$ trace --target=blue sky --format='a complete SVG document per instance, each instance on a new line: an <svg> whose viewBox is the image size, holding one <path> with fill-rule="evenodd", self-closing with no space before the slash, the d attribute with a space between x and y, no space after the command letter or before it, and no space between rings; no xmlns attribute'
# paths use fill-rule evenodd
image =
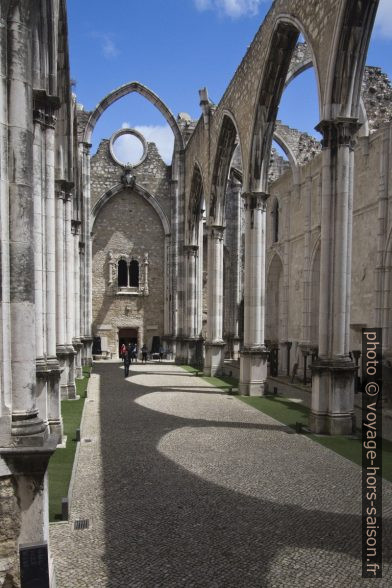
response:
<svg viewBox="0 0 392 588"><path fill-rule="evenodd" d="M75 91L79 100L89 111L111 90L129 81L136 80L148 86L164 100L173 113L188 112L194 119L200 116L198 89L206 85L213 101L218 102L252 40L272 2L268 0L111 0L68 0L69 37L72 78L76 81ZM133 94L122 99L107 110L97 125L94 137L94 150L102 137L110 137L113 132L124 126L135 127L145 135L147 140L155 140L164 158L169 161L172 138L169 130L159 112L138 95ZM286 124L310 132L319 121L316 90L313 71L308 71L292 83L283 96L279 116ZM381 0L378 20L369 51L368 64L381 66L392 78L392 0Z"/></svg>

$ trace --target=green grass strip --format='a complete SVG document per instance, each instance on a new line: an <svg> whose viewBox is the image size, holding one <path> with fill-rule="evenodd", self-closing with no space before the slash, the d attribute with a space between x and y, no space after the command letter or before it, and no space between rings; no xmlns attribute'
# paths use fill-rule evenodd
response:
<svg viewBox="0 0 392 588"><path fill-rule="evenodd" d="M181 365L180 367L186 371L194 374L199 373L201 378L212 386L219 388L223 390L229 390L232 388L238 388L238 380L234 378L227 376L215 377L206 376L201 372L195 368L191 366L187 365Z"/></svg>
<svg viewBox="0 0 392 588"><path fill-rule="evenodd" d="M237 396L240 400L253 407L283 424L295 429L297 422L301 422L304 426L308 426L310 409L301 403L292 402L289 398L279 396L269 397L259 397ZM313 441L335 452L360 466L362 465L362 444L361 440L354 437L344 436L339 436L319 435L304 433L304 435ZM382 439L382 448L383 477L392 482L392 442ZM202 376L201 377L212 385L222 389L228 390L232 387L238 387L238 381L232 378L221 377L221 378ZM191 373L196 373L198 370L190 366L183 365L182 368Z"/></svg>
<svg viewBox="0 0 392 588"><path fill-rule="evenodd" d="M80 426L81 419L83 408L87 393L87 386L91 368L87 366L83 368L83 379L76 380L76 390L81 399L75 400L63 400L61 403L61 411L63 419L64 434L67 438L66 448L56 450L50 461L48 470L49 488L49 520L52 522L57 520L61 520L61 499L67 496L73 465L77 443L76 440L76 431Z"/></svg>
<svg viewBox="0 0 392 588"><path fill-rule="evenodd" d="M284 397L251 397L239 396L240 400L273 418L283 424L295 429L296 422L301 422L304 426L308 426L310 410L302 404L295 403ZM341 436L319 435L305 433L306 437L350 460L360 466L362 465L362 443L360 438L348 436ZM382 439L382 448L383 476L387 480L392 481L392 442Z"/></svg>

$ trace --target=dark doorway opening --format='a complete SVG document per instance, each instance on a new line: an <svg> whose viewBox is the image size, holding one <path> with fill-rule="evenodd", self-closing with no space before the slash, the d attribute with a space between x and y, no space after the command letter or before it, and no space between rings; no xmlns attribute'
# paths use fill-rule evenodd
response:
<svg viewBox="0 0 392 588"><path fill-rule="evenodd" d="M120 329L119 331L119 335L118 354L120 358L120 349L122 345L124 343L127 347L130 342L133 346L133 344L137 344L138 340L138 329L136 328L129 328L125 329Z"/></svg>

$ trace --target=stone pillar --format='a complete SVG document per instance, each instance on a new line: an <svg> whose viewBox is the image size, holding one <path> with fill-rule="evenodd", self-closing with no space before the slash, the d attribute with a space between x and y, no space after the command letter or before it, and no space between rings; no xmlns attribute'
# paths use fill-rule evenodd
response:
<svg viewBox="0 0 392 588"><path fill-rule="evenodd" d="M28 23L22 21L22 14L28 19L29 7L25 4L22 8L14 9L8 24L8 91L8 115L9 161L12 161L12 175L9 184L10 244L10 303L12 346L11 366L12 376L12 433L20 438L20 443L30 443L31 436L40 436L41 443L47 434L47 425L38 413L36 398L36 335L34 289L34 218L32 180L32 152L33 140L31 118L32 120L31 52L30 48L31 36Z"/></svg>
<svg viewBox="0 0 392 588"><path fill-rule="evenodd" d="M82 301L82 314L81 321L82 327L81 340L83 344L83 364L90 366L92 365L92 298L92 249L90 219L90 152L91 144L87 143L79 143L79 159L81 167L83 210L82 241L84 248L84 254L83 256L84 264L82 268L82 286L83 290Z"/></svg>
<svg viewBox="0 0 392 588"><path fill-rule="evenodd" d="M268 197L267 193L244 193L243 197L245 202L245 267L244 290L244 348L241 353L240 366L240 393L246 395L263 395L266 391L267 367L267 352L264 344L265 330L265 258L266 244L265 240L266 232L266 202Z"/></svg>
<svg viewBox="0 0 392 588"><path fill-rule="evenodd" d="M207 340L205 346L206 351L205 366L205 371L207 375L214 376L219 372L223 364L225 344L223 340L223 266L224 244L224 231L225 227L221 226L213 225L209 227L208 240L208 306L207 329Z"/></svg>
<svg viewBox="0 0 392 588"><path fill-rule="evenodd" d="M56 202L56 313L57 355L59 359L61 368L61 380L60 384L61 398L68 398L68 392L67 383L68 381L68 373L66 357L68 352L66 342L66 319L65 296L65 261L64 238L64 226L65 192L63 182L57 181Z"/></svg>
<svg viewBox="0 0 392 588"><path fill-rule="evenodd" d="M312 366L312 407L310 423L313 432L328 434L351 434L353 427L353 413L355 366L349 355L349 345L352 227L353 185L352 179L354 138L359 126L356 119L339 119L321 122L317 128L323 135L321 234L320 298L319 331L319 356Z"/></svg>
<svg viewBox="0 0 392 588"><path fill-rule="evenodd" d="M197 311L198 293L197 287L198 283L197 277L198 273L198 253L199 247L196 245L186 245L184 248L186 259L186 307L187 329L187 336L186 340L187 346L187 363L199 368L197 360L197 342L199 338L197 329L198 323Z"/></svg>
<svg viewBox="0 0 392 588"><path fill-rule="evenodd" d="M60 366L57 356L56 309L56 209L55 186L55 124L56 120L54 114L60 104L57 97L45 95L36 96L37 100L41 100L45 110L45 196L45 222L46 294L46 323L45 327L46 343L46 355L48 375L48 419L51 432L55 434L61 443L63 430L61 412L60 379Z"/></svg>
<svg viewBox="0 0 392 588"><path fill-rule="evenodd" d="M34 208L34 287L36 331L35 339L36 345L36 352L37 404L41 416L47 423L47 389L48 371L46 357L46 339L44 314L45 310L44 298L46 281L44 273L45 227L45 197L43 189L45 178L44 172L45 166L44 156L45 150L44 134L45 130L45 113L34 104L33 120L34 124L33 157L33 173L32 177Z"/></svg>
<svg viewBox="0 0 392 588"><path fill-rule="evenodd" d="M79 244L80 226L81 222L77 220L73 220L72 223L73 245L74 249L74 331L73 346L76 352L75 361L75 378L83 378L82 361L82 349L83 345L80 338L80 249Z"/></svg>
<svg viewBox="0 0 392 588"><path fill-rule="evenodd" d="M67 396L71 399L76 397L75 376L75 351L72 344L74 333L74 308L75 304L74 297L74 240L72 232L72 194L67 191L65 199L64 232L65 230L65 269L66 315L66 341L68 349L67 361L68 369Z"/></svg>
<svg viewBox="0 0 392 588"><path fill-rule="evenodd" d="M7 147L9 134L8 123L8 90L7 83L0 84L0 143L5 147L0 149L0 270L1 281L0 296L0 324L2 336L0 342L0 391L2 398L2 405L0 417L0 427L4 435L8 437L11 433L12 389L11 362L11 327L10 304L10 243L9 226L10 222L9 191L9 156ZM3 41L0 45L0 79L6 80L8 64L7 55L7 43ZM6 35L6 20L0 17L1 37Z"/></svg>

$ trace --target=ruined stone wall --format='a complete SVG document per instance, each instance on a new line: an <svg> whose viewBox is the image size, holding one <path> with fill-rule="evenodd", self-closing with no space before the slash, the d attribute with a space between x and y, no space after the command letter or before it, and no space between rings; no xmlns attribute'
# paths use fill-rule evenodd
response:
<svg viewBox="0 0 392 588"><path fill-rule="evenodd" d="M165 235L161 219L150 203L139 193L127 187L110 197L99 211L93 226L93 336L100 336L105 348L115 356L118 351L118 329L137 328L139 349L145 342L150 350L153 336L164 336L165 270ZM154 143L149 143L147 156L143 163L134 168L133 173L136 177L137 186L145 189L159 204L170 223L170 169L162 160ZM109 151L109 140L103 140L91 162L91 209L104 194L120 184L124 169L113 160ZM141 286L145 275L146 268L144 264L148 253L148 294L119 291L117 276L117 263L120 255L138 259L140 273L139 278Z"/></svg>
<svg viewBox="0 0 392 588"><path fill-rule="evenodd" d="M139 330L139 345L146 343L150 349L153 335L162 337L164 333L164 233L160 219L154 209L138 193L128 190L119 193L106 203L98 216L93 228L93 334L107 338L108 348L115 357L118 349L118 328L135 328ZM148 295L134 294L119 292L116 271L114 276L110 275L110 258L112 254L115 258L121 254L140 258L140 279L143 279L143 262L146 252L148 256Z"/></svg>
<svg viewBox="0 0 392 588"><path fill-rule="evenodd" d="M321 154L315 159L299 168L299 186L295 186L291 169L270 185L270 197L267 207L267 290L268 288L268 268L276 252L284 259L286 245L288 253L287 265L288 299L287 307L288 317L288 340L298 343L302 342L304 337L304 310L306 306L305 286L307 280L311 280L311 266L320 238L321 194ZM378 214L378 206L380 175L380 162L385 145L383 132L377 132L369 137L360 138L355 151L355 169L353 227L353 244L351 298L351 330L350 349L361 349L361 328L375 324L377 299L375 269L377 256ZM280 215L279 241L273 244L273 216L272 211L275 198L279 201ZM306 251L306 214L310 192L310 213L309 242ZM292 363L297 359L294 345L291 359ZM392 150L392 140L390 136L388 150ZM317 346L317 341L310 342Z"/></svg>
<svg viewBox="0 0 392 588"><path fill-rule="evenodd" d="M10 477L1 477L0 480L0 586L3 588L17 588L20 584L18 541L21 525L20 518L21 520L20 508L17 501L14 480Z"/></svg>
<svg viewBox="0 0 392 588"><path fill-rule="evenodd" d="M134 168L133 173L136 177L137 184L144 188L158 200L169 220L170 216L170 167L164 163L154 143L148 143L148 153L146 159L139 165ZM103 139L100 144L96 154L91 158L91 207L92 209L100 197L115 186L120 183L123 172L123 168L112 159L109 152L109 140Z"/></svg>

